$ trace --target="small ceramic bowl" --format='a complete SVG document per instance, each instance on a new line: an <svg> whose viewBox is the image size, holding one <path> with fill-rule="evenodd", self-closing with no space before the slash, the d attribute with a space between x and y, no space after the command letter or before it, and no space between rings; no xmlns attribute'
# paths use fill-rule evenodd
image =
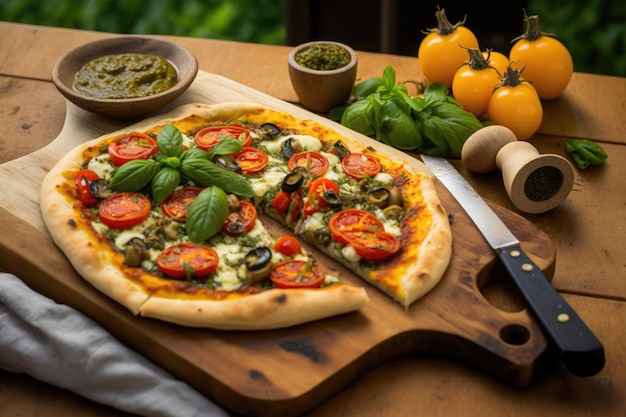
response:
<svg viewBox="0 0 626 417"><path fill-rule="evenodd" d="M81 45L67 52L58 59L52 71L52 80L58 90L69 100L76 105L84 109L107 117L119 119L127 119L138 118L156 111L182 95L189 87L194 80L198 70L198 64L194 55L185 48L174 43L152 37L137 35L129 35L102 39ZM114 55L130 53L158 56L166 59L174 66L178 73L178 81L173 87L161 92L143 97L120 99L109 99L95 98L76 91L73 87L75 74L88 62L107 55Z"/></svg>
<svg viewBox="0 0 626 417"><path fill-rule="evenodd" d="M356 79L357 65L357 55L352 48L342 43L331 41L315 41L302 44L292 49L288 57L289 74L292 85L302 105L309 110L319 113L326 113L333 108L345 104L349 98ZM296 55L307 47L317 45L336 45L346 50L350 56L350 62L341 68L329 70L316 70L305 67L296 62Z"/></svg>

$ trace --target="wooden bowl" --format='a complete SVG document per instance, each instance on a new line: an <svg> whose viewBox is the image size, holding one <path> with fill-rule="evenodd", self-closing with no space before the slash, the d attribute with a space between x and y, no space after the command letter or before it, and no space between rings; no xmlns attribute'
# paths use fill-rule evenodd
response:
<svg viewBox="0 0 626 417"><path fill-rule="evenodd" d="M319 113L326 113L333 108L345 104L349 98L356 79L357 65L357 55L352 48L342 43L331 41L315 41L302 44L292 49L288 57L289 74L292 85L302 105L312 111ZM297 63L295 57L298 52L314 44L333 44L341 47L349 53L351 58L348 64L338 69L330 70L316 70L307 68Z"/></svg>
<svg viewBox="0 0 626 417"><path fill-rule="evenodd" d="M58 90L69 100L76 105L88 111L112 118L121 119L133 119L152 113L173 101L184 93L194 80L198 70L198 64L194 55L185 48L177 44L152 37L137 35L128 35L98 40L81 45L67 52L58 59L52 71L52 80ZM176 84L167 90L151 95L143 97L123 99L106 99L90 97L79 92L73 88L75 74L88 62L103 56L125 53L132 53L158 56L167 59L174 66L178 73L178 80Z"/></svg>

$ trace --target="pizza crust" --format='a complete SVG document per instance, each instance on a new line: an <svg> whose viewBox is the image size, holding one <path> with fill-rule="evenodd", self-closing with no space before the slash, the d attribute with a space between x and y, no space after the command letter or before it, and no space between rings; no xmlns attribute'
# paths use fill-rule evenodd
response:
<svg viewBox="0 0 626 417"><path fill-rule="evenodd" d="M93 237L88 235L85 231L73 226L75 213L70 201L56 189L69 172L76 172L80 167L84 150L100 142L98 138L72 150L52 168L43 180L40 193L40 203L43 220L56 245L62 250L76 271L97 289L126 307L134 314L138 313L141 306L148 297L139 286L124 277L107 262L107 254L96 249L92 242Z"/></svg>
<svg viewBox="0 0 626 417"><path fill-rule="evenodd" d="M301 237L326 254L346 266L363 279L373 285L403 306L405 309L428 293L441 281L450 262L451 257L452 235L447 213L440 202L433 183L428 175L420 172L411 177L410 189L419 190L423 197L423 204L427 207L432 220L427 231L422 231L427 236L422 240L419 233L410 233L414 228L422 226L412 222L407 225L409 231L403 243L402 256L397 258L390 264L384 264L379 270L371 271L358 262L351 262L347 260L331 246L323 246L317 245L312 234L302 231ZM391 277L396 285L390 287L388 277Z"/></svg>
<svg viewBox="0 0 626 417"><path fill-rule="evenodd" d="M452 251L451 247L452 235L447 213L441 204L433 183L427 175L422 173L420 185L424 202L431 212L432 218L431 226L426 238L419 247L417 260L411 267L403 279L405 299L402 305L406 308L432 290L443 277L450 262Z"/></svg>
<svg viewBox="0 0 626 417"><path fill-rule="evenodd" d="M259 104L225 103L217 105L189 104L173 110L167 119L157 116L134 125L102 136L73 149L51 169L44 179L40 192L42 216L51 236L79 274L101 292L126 307L134 314L192 327L204 327L228 330L254 330L282 328L346 313L360 309L369 301L365 289L344 284L331 286L320 289L292 290L273 289L252 295L224 300L192 300L150 296L141 286L126 278L111 260L112 253L102 250L95 250L91 242L95 238L79 228L71 227L75 213L71 201L57 189L67 178L71 179L83 162L83 153L90 147L97 146L105 139L122 133L153 130L187 117L196 116L208 120L230 120L258 110L272 110ZM440 203L431 178L419 171L425 171L419 161L415 160L405 168L419 179L425 203L431 211L433 220L425 240L415 248L419 254L415 262L404 271L401 283L403 296L386 291L406 308L433 288L443 276L449 262L451 253L451 234L446 212ZM362 150L366 147L354 138L347 137L348 144L353 150Z"/></svg>
<svg viewBox="0 0 626 417"><path fill-rule="evenodd" d="M152 297L145 302L140 311L141 316L159 319L191 327L207 327L207 323L211 323L211 328L226 330L254 330L284 328L356 311L365 305L369 299L364 288L345 285L335 285L314 290L303 289L293 290L274 289L250 296L222 301L182 300Z"/></svg>

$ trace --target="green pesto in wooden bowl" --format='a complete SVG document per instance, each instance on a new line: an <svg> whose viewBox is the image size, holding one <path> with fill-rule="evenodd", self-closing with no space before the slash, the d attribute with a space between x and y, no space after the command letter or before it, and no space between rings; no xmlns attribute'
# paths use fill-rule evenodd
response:
<svg viewBox="0 0 626 417"><path fill-rule="evenodd" d="M319 44L315 43L299 51L295 56L295 61L304 67L314 70L335 70L343 67L349 64L351 60L351 54L344 48L336 44Z"/></svg>
<svg viewBox="0 0 626 417"><path fill-rule="evenodd" d="M119 119L135 119L142 118L164 108L183 94L193 82L198 72L198 64L194 55L181 45L151 36L131 35L112 36L82 44L68 51L58 59L52 71L52 80L59 91L71 102L82 109L107 117ZM96 89L96 79L91 79L94 83L87 92L75 85L77 73L91 62L96 62L96 73L89 77L103 76L103 80L98 80ZM125 58L120 61L111 57L133 54L160 58L155 61L152 57L146 61L151 63L149 68L144 66L144 59L139 60L140 65L136 68L131 63L132 59ZM160 65L154 66L157 60L162 64L163 60L174 68L163 70ZM117 90L124 90L135 97L120 97ZM166 78L168 86L163 87L157 78ZM130 84L124 85L126 76L130 79ZM172 83L175 72L176 80ZM104 61L97 61L104 57ZM97 88L103 91L96 92Z"/></svg>
<svg viewBox="0 0 626 417"><path fill-rule="evenodd" d="M76 73L73 86L75 90L89 96L107 99L119 99L143 97L166 91L176 85L178 78L177 70L168 60L159 56L142 54L126 53L125 54L109 55L97 58L88 62Z"/></svg>

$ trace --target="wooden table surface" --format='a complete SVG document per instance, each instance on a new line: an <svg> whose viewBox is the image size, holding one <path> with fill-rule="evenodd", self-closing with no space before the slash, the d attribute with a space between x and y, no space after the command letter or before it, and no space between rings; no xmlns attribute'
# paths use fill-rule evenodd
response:
<svg viewBox="0 0 626 417"><path fill-rule="evenodd" d="M605 345L607 365L598 375L586 378L574 377L559 365L524 389L516 389L455 361L438 357L406 357L389 362L371 372L307 415L317 417L343 415L386 416L420 415L425 416L516 416L539 415L564 416L618 416L626 410L626 351L623 346L626 335L626 255L623 245L626 230L626 78L575 73L569 86L560 98L544 104L544 121L538 133L530 140L541 152L565 155L563 138L586 138L600 143L610 156L603 166L576 171L574 188L564 203L550 212L536 215L521 214L547 233L556 248L557 258L553 285L577 311ZM66 102L50 81L51 70L57 58L69 49L87 41L115 35L110 34L0 22L0 164L28 154L50 143L59 133L65 120ZM287 66L288 47L177 37L164 37L184 45L195 54L202 70L224 76L275 97L297 104L298 100L289 81ZM0 415L51 417L74 415L89 416L129 416L125 413L92 402L67 391L35 380L25 375L0 371ZM359 52L358 79L380 76L386 64L395 67L398 81L421 80L416 58ZM483 196L513 211L498 172L480 175L470 174L458 160L452 162ZM0 267L19 275L19 267L0 255ZM8 210L0 209L0 225L10 225L14 218ZM3 230L2 239L12 238Z"/></svg>

